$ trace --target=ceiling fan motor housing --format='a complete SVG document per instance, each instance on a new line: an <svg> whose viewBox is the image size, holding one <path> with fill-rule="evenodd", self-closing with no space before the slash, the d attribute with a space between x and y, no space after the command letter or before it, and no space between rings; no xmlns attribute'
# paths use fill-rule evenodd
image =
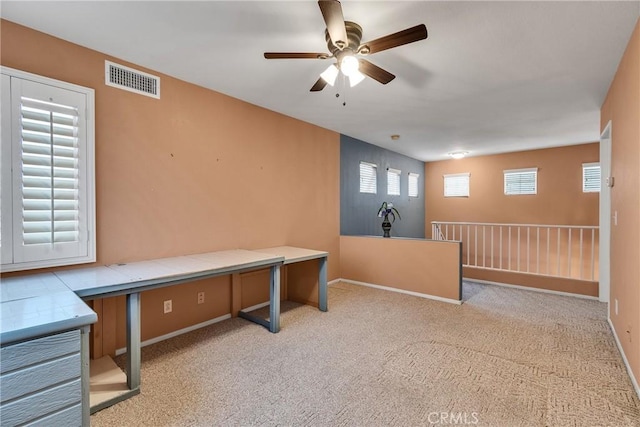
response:
<svg viewBox="0 0 640 427"><path fill-rule="evenodd" d="M345 25L347 36L347 46L342 49L342 50L335 46L330 37L328 30L325 30L325 38L328 48L334 57L340 60L342 55L348 52L354 55L357 53L367 54L369 49L365 52L364 49L358 50L362 37L362 27L355 22L345 21Z"/></svg>

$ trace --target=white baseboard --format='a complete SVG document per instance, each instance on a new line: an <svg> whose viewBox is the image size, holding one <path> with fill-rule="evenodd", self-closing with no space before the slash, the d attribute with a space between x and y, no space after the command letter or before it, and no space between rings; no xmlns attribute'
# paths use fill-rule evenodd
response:
<svg viewBox="0 0 640 427"><path fill-rule="evenodd" d="M247 312L248 312L262 308L270 305L270 301L266 301L266 302L261 303L242 309L242 311Z"/></svg>
<svg viewBox="0 0 640 427"><path fill-rule="evenodd" d="M579 298L599 301L598 297L584 295L566 292L544 289L503 283L469 278L463 278L463 282L464 281L498 286L538 292L547 293L558 295L574 297Z"/></svg>
<svg viewBox="0 0 640 427"><path fill-rule="evenodd" d="M340 282L342 280L338 278L339 279L335 279L328 282L327 285L330 286Z"/></svg>
<svg viewBox="0 0 640 427"><path fill-rule="evenodd" d="M629 376L637 395L640 399L640 387L634 375L624 351L612 322L610 318L607 318L608 322L612 332L618 349L621 355Z"/></svg>
<svg viewBox="0 0 640 427"><path fill-rule="evenodd" d="M421 293L406 290L374 284L346 279L340 279L336 280L348 283L368 287L394 292L405 294L438 301L458 305L462 304L462 301Z"/></svg>
<svg viewBox="0 0 640 427"><path fill-rule="evenodd" d="M182 334L190 332L200 328L202 328L231 318L231 314L225 314L227 315L220 316L210 320L193 325L173 332L160 336L141 342L141 347L147 346L164 340L178 336ZM116 356L126 353L126 348L116 349Z"/></svg>

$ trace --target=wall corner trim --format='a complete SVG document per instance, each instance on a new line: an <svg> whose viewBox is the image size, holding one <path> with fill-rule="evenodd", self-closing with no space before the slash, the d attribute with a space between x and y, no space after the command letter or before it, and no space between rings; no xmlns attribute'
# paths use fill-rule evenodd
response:
<svg viewBox="0 0 640 427"><path fill-rule="evenodd" d="M621 355L631 381L634 388L639 399L640 397L640 386L634 375L619 339L610 317L608 317L607 321L611 330L616 343L616 345Z"/></svg>

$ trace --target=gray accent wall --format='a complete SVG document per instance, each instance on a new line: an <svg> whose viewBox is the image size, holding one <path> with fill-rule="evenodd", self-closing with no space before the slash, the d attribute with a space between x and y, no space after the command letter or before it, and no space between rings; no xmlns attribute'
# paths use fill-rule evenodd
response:
<svg viewBox="0 0 640 427"><path fill-rule="evenodd" d="M392 202L403 218L392 224L391 237L402 237L425 238L424 162L397 153L342 134L340 156L341 170L340 181L341 191L340 195L341 235L382 235L382 219L377 217L377 212L383 201ZM359 188L360 161L377 164L377 194L360 193ZM391 168L401 170L401 185L400 196L387 196L387 168ZM418 185L419 189L417 198L408 196L408 172L419 174Z"/></svg>

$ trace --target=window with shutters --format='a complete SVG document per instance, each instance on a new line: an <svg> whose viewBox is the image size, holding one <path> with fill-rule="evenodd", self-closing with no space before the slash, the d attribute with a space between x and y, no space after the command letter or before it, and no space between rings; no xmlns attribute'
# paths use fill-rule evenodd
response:
<svg viewBox="0 0 640 427"><path fill-rule="evenodd" d="M504 195L532 195L537 194L537 168L527 168L525 169L504 170Z"/></svg>
<svg viewBox="0 0 640 427"><path fill-rule="evenodd" d="M583 192L600 192L601 186L601 169L599 163L586 163L582 165L582 174Z"/></svg>
<svg viewBox="0 0 640 427"><path fill-rule="evenodd" d="M2 215L0 238L3 271L22 270L95 261L94 138L93 112L94 104L94 91L90 89L6 68L2 68L2 176L2 186L0 196L0 208Z"/></svg>
<svg viewBox="0 0 640 427"><path fill-rule="evenodd" d="M413 173L409 173L408 176L408 196L411 197L419 197L419 174Z"/></svg>
<svg viewBox="0 0 640 427"><path fill-rule="evenodd" d="M460 173L456 174L444 174L444 197L469 197L469 183L470 173Z"/></svg>
<svg viewBox="0 0 640 427"><path fill-rule="evenodd" d="M387 195L395 195L400 196L400 181L401 171L396 169L391 168L387 168Z"/></svg>
<svg viewBox="0 0 640 427"><path fill-rule="evenodd" d="M360 162L360 193L366 193L377 194L377 165L375 164L364 162Z"/></svg>

